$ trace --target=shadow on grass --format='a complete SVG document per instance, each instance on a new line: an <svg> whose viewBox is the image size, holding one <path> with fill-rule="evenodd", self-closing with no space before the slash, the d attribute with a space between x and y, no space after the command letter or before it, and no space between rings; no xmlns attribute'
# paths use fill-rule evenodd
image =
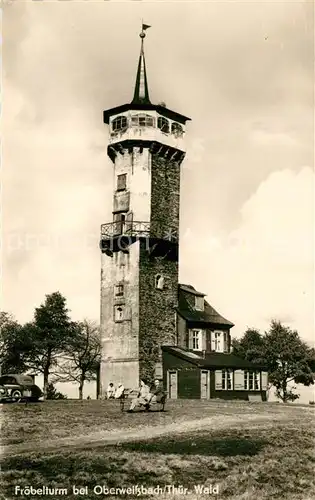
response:
<svg viewBox="0 0 315 500"><path fill-rule="evenodd" d="M188 455L221 456L221 457L236 456L253 456L259 453L268 443L263 440L250 440L243 438L216 438L204 436L192 436L183 438L179 436L175 438L161 438L154 440L150 440L138 442L121 443L119 446L120 449L128 451L146 453L156 453L165 455L169 454Z"/></svg>

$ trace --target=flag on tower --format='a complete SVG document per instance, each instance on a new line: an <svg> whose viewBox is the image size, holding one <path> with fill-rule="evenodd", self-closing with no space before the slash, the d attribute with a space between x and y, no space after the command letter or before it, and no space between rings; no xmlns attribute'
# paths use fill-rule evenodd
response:
<svg viewBox="0 0 315 500"><path fill-rule="evenodd" d="M142 24L142 31L144 31L152 26L149 25L143 24Z"/></svg>

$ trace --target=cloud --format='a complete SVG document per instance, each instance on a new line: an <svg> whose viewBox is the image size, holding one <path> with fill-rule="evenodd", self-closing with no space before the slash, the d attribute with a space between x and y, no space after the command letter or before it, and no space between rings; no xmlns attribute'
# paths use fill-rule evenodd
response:
<svg viewBox="0 0 315 500"><path fill-rule="evenodd" d="M314 340L313 334L314 316L314 286L313 282L314 270L314 174L311 168L306 167L295 173L289 170L271 173L241 208L241 221L238 227L230 233L211 235L208 241L206 231L200 236L191 233L182 243L181 264L181 275L202 290L207 291L210 302L235 323L234 334L241 334L248 325L263 329L267 327L271 319L276 318L290 323L293 328L297 328L304 339L310 342Z"/></svg>

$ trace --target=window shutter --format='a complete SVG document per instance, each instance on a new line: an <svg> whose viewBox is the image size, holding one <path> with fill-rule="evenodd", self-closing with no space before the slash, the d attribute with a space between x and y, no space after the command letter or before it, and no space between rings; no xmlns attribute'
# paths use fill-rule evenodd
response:
<svg viewBox="0 0 315 500"><path fill-rule="evenodd" d="M215 389L218 390L222 390L222 370L216 370L215 373Z"/></svg>
<svg viewBox="0 0 315 500"><path fill-rule="evenodd" d="M215 350L216 345L215 336L215 332L213 331L211 331L211 351L215 351L216 349Z"/></svg>
<svg viewBox="0 0 315 500"><path fill-rule="evenodd" d="M224 352L228 352L228 332L224 331L223 335L224 337Z"/></svg>
<svg viewBox="0 0 315 500"><path fill-rule="evenodd" d="M190 329L188 334L189 342L189 347L188 347L189 349L193 349L193 331L191 330Z"/></svg>
<svg viewBox="0 0 315 500"><path fill-rule="evenodd" d="M234 375L234 389L237 390L244 390L244 374L243 370L235 370Z"/></svg>
<svg viewBox="0 0 315 500"><path fill-rule="evenodd" d="M268 381L268 372L263 371L262 373L261 371L261 390L265 391L266 389L267 391Z"/></svg>
<svg viewBox="0 0 315 500"><path fill-rule="evenodd" d="M133 214L134 213L131 212L127 213L125 221L126 232L127 234L131 234L132 233L133 223Z"/></svg>
<svg viewBox="0 0 315 500"><path fill-rule="evenodd" d="M201 347L202 351L206 351L207 344L206 343L206 332L205 330L201 330Z"/></svg>
<svg viewBox="0 0 315 500"><path fill-rule="evenodd" d="M132 314L131 309L131 307L127 306L124 309L124 318L125 320L129 320L130 322Z"/></svg>

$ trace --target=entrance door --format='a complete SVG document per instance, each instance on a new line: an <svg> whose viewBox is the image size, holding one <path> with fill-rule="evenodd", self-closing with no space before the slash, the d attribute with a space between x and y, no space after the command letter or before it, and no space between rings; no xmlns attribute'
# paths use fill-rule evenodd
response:
<svg viewBox="0 0 315 500"><path fill-rule="evenodd" d="M169 371L168 374L168 382L169 380L168 388L169 398L172 399L177 399L177 385L178 387L177 380L177 371Z"/></svg>
<svg viewBox="0 0 315 500"><path fill-rule="evenodd" d="M201 372L200 381L201 385L200 390L200 398L203 399L210 399L210 372L207 370L202 370Z"/></svg>

